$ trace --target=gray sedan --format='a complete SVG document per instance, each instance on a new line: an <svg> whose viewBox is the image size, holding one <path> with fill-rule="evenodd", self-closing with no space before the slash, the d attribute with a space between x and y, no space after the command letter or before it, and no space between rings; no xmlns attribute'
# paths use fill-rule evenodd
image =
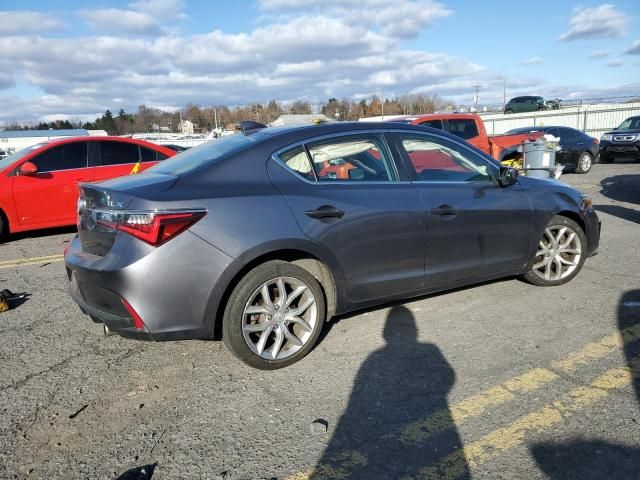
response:
<svg viewBox="0 0 640 480"><path fill-rule="evenodd" d="M587 257L597 252L601 225L588 197L558 181L522 177L458 138L432 128L394 123L337 123L290 128L268 128L244 122L243 132L196 147L163 162L141 174L95 184L82 184L78 208L78 236L71 242L65 257L72 297L93 320L104 324L105 331L127 337L160 340L221 337L230 351L247 364L264 369L282 368L301 359L314 347L325 321L350 311L507 276L522 276L535 285L550 286L565 284L579 273Z"/></svg>

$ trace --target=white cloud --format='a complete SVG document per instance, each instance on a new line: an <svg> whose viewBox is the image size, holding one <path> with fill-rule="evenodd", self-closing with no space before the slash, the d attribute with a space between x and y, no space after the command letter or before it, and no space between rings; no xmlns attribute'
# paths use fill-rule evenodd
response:
<svg viewBox="0 0 640 480"><path fill-rule="evenodd" d="M393 2L385 0L259 0L259 7L263 10L269 12L276 11L280 13L293 12L304 10L322 14L332 18L339 19L350 25L357 25L376 30L395 38L410 38L415 36L424 28L432 25L438 20L452 15L454 12L441 3L433 0L397 0Z"/></svg>
<svg viewBox="0 0 640 480"><path fill-rule="evenodd" d="M86 9L80 11L80 15L84 18L85 22L95 30L107 32L120 32L134 34L149 34L160 33L162 29L156 18L147 13L130 10L126 10L113 8L90 10Z"/></svg>
<svg viewBox="0 0 640 480"><path fill-rule="evenodd" d="M619 67L623 66L624 63L623 60L618 58L619 59L614 59L607 63L606 66L609 67Z"/></svg>
<svg viewBox="0 0 640 480"><path fill-rule="evenodd" d="M640 40L636 40L629 48L625 50L626 55L627 54L636 55L640 55Z"/></svg>
<svg viewBox="0 0 640 480"><path fill-rule="evenodd" d="M520 64L525 66L538 65L543 63L543 59L539 56L535 56L520 62Z"/></svg>
<svg viewBox="0 0 640 480"><path fill-rule="evenodd" d="M0 35L5 35L26 34L34 32L43 32L59 30L63 27L63 22L53 14L49 13L30 11L0 11Z"/></svg>
<svg viewBox="0 0 640 480"><path fill-rule="evenodd" d="M609 56L611 52L610 50L593 50L589 57L590 59L594 59L605 58Z"/></svg>
<svg viewBox="0 0 640 480"><path fill-rule="evenodd" d="M628 16L624 13L615 9L614 5L608 4L602 4L600 6L589 8L579 6L574 9L574 14L570 21L570 26L569 30L561 35L558 39L562 41L568 41L587 38L599 38L620 37L625 35Z"/></svg>

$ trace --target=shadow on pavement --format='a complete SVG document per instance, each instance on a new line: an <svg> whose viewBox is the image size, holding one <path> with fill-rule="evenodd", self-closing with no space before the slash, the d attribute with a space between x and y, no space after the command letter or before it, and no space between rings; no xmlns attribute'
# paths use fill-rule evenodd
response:
<svg viewBox="0 0 640 480"><path fill-rule="evenodd" d="M150 480L152 477L157 464L151 464L138 467L136 467L126 471L116 478L115 480Z"/></svg>
<svg viewBox="0 0 640 480"><path fill-rule="evenodd" d="M640 210L635 210L631 208L625 207L618 205L593 205L597 212L603 212L616 217L636 223L640 223Z"/></svg>
<svg viewBox="0 0 640 480"><path fill-rule="evenodd" d="M617 175L605 178L600 183L602 188L600 193L605 196L613 200L630 203L640 204L640 175L625 174L623 175Z"/></svg>
<svg viewBox="0 0 640 480"><path fill-rule="evenodd" d="M640 479L640 446L618 444L596 439L575 439L566 443L546 443L533 446L531 452L541 470L552 480L599 480L603 479L632 480ZM623 336L628 336L628 329L634 328L634 336L637 337L640 329L640 290L627 291L621 298L618 307L618 328ZM628 367L633 375L633 384L636 400L640 403L640 340L625 341L624 352ZM640 412L632 421L640 422Z"/></svg>
<svg viewBox="0 0 640 480"><path fill-rule="evenodd" d="M339 478L360 479L390 479L419 476L423 468L435 463L462 446L448 407L447 395L455 381L455 373L438 348L432 344L418 342L415 320L411 312L404 306L395 306L389 311L384 330L385 346L369 355L358 372L348 405L322 458L309 477L314 480ZM470 478L465 458L461 455L446 467L455 470L461 478Z"/></svg>

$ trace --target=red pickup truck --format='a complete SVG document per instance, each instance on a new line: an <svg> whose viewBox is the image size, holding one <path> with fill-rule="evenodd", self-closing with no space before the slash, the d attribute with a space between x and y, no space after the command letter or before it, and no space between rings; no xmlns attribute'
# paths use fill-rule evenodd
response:
<svg viewBox="0 0 640 480"><path fill-rule="evenodd" d="M482 118L475 114L457 114L429 114L418 116L409 116L392 119L391 122L399 122L426 126L446 131L461 138L500 161L511 159L520 156L516 149L526 140L534 140L545 134L541 132L535 132L519 134L488 136Z"/></svg>

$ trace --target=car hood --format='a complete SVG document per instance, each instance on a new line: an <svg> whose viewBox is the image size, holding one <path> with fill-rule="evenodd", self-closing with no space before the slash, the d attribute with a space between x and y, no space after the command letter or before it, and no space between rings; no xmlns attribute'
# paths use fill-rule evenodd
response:
<svg viewBox="0 0 640 480"><path fill-rule="evenodd" d="M640 133L640 129L626 129L624 130L614 130L605 132L605 134L616 135L632 134L636 134Z"/></svg>

